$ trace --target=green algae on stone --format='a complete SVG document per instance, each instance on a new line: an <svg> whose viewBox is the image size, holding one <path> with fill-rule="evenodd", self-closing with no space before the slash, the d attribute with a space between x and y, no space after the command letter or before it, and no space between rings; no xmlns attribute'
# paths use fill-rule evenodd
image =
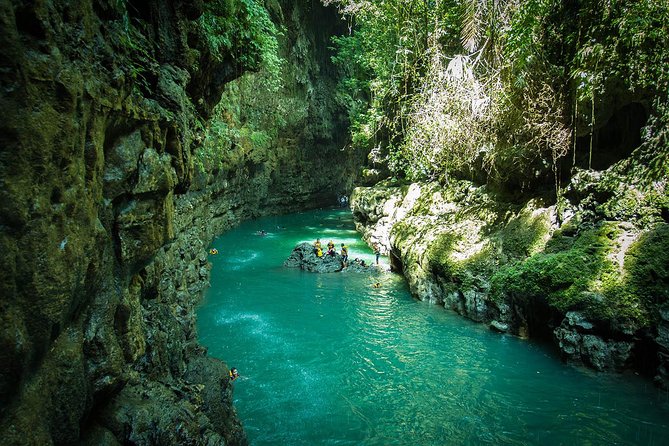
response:
<svg viewBox="0 0 669 446"><path fill-rule="evenodd" d="M633 322L639 327L647 325L650 317L647 299L640 292L647 284L635 288L625 285L624 275L611 257L618 247L616 242L621 230L618 224L613 222L603 222L595 228L581 232L566 250L549 250L532 255L526 261L504 267L492 277L492 296L499 301L504 300L507 296L523 301L545 297L551 306L562 312L577 310L594 320L604 321L627 320Z"/></svg>

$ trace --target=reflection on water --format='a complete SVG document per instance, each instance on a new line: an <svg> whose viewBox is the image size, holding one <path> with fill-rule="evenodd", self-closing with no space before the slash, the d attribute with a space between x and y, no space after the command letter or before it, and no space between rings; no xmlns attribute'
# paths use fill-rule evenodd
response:
<svg viewBox="0 0 669 446"><path fill-rule="evenodd" d="M282 263L299 241L313 242L317 237L348 245L352 258L360 257L371 263L374 254L363 242L353 236L350 215L339 210L307 213L246 223L213 242L222 255L213 257L212 286L197 314L200 340L211 353L239 369L243 379L235 381L235 404L253 445L450 445L536 445L588 444L668 445L669 396L636 377L599 374L562 365L549 349L508 336L499 335L440 308L411 298L401 277L389 273L382 276L380 289L371 285L377 280L363 275L341 273L320 275L282 267ZM264 237L254 235L260 228L285 227Z"/></svg>

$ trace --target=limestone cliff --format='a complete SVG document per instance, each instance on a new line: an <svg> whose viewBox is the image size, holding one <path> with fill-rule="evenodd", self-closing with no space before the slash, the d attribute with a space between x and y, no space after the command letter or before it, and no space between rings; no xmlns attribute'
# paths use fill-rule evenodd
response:
<svg viewBox="0 0 669 446"><path fill-rule="evenodd" d="M215 234L247 217L319 203L347 187L341 180L314 181L299 189L299 201L290 196L312 167L303 160L327 161L306 143L328 142L328 157L342 141L329 135L327 127L311 125L305 117L272 165L238 155L234 146L206 146L207 128L226 84L250 69L259 69L260 54L241 28L252 25L248 1L203 2L198 0L140 1L101 0L32 2L3 0L0 4L1 151L0 156L0 307L0 435L6 444L243 444L246 440L231 403L226 364L208 357L196 340L193 308L210 275L205 249ZM288 1L272 3L274 19L285 22L304 47L300 53L312 70L302 70L303 86L311 83L327 57L327 41L333 28L319 27L319 21L337 18L318 4L295 7ZM203 166L199 152L214 149L227 153L227 168ZM227 34L212 46L205 14L213 14ZM332 178L340 179L348 161L342 157L330 159ZM294 43L287 32L282 44L287 52ZM315 99L306 92L298 99L309 105ZM320 101L330 92L322 87Z"/></svg>
<svg viewBox="0 0 669 446"><path fill-rule="evenodd" d="M432 183L404 185L386 181L369 188L356 188L351 200L357 227L367 242L380 244L390 256L392 265L407 277L412 293L418 298L443 305L473 320L486 323L494 330L529 337L552 339L566 360L585 364L599 370L634 368L655 377L656 383L666 386L669 375L669 312L669 227L666 213L668 196L665 184L657 183L645 190L634 182L632 173L622 177L619 164L603 172L581 172L572 179L560 216L554 203L539 194L521 199L469 181L453 180L446 185ZM631 191L637 199L632 203L626 198ZM609 209L617 209L619 213L613 216Z"/></svg>

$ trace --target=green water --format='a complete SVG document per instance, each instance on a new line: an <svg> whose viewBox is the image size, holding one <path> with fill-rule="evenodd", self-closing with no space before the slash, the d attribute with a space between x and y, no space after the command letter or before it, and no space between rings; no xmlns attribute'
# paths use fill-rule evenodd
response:
<svg viewBox="0 0 669 446"><path fill-rule="evenodd" d="M383 276L381 288L373 288L369 277L351 274L320 275L282 267L282 263L299 241L347 242L352 255L373 262L373 254L357 236L348 211L334 210L310 212L249 222L223 235L212 244L221 254L212 257L212 285L198 311L198 329L201 342L209 348L209 353L238 368L242 377L234 382L234 400L252 445L613 445L669 445L669 396L638 377L600 374L561 364L550 348L496 333L441 308L412 299L401 276L388 273ZM269 232L267 236L254 235L261 228Z"/></svg>

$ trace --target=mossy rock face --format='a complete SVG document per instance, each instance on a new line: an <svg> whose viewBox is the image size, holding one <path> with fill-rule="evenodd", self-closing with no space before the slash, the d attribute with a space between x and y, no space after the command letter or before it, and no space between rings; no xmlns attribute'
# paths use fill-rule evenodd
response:
<svg viewBox="0 0 669 446"><path fill-rule="evenodd" d="M667 320L666 316L662 316L669 302L669 224L657 224L650 230L641 235L629 248L625 254L624 263L625 267L621 282L628 292L637 296L640 300L651 312L651 319L656 322L662 319Z"/></svg>
<svg viewBox="0 0 669 446"><path fill-rule="evenodd" d="M345 115L333 98L337 80L323 74L336 72L329 57L330 35L345 28L333 9L315 3L305 7L293 2L272 2L273 17L291 23L280 37L280 52L291 59L282 74L283 88L272 93L264 87L267 73L252 74L249 82L228 83L258 65L257 42L249 40L249 3L235 0L180 2L40 2L0 8L3 29L0 57L8 68L0 74L4 88L0 96L5 118L0 124L0 250L0 435L7 444L119 444L158 441L165 444L245 444L228 389L222 396L216 383L222 367L210 366L211 378L200 381L216 390L189 388L187 381L190 361L202 354L195 332L194 306L208 281L210 268L205 249L213 237L247 218L328 204L351 188L361 156L339 150L346 144ZM225 128L238 132L237 138L207 139L223 125L208 122L227 82ZM208 33L203 12L228 31L244 37L213 47L220 35ZM181 403L191 393L208 395L210 406L227 406L229 410L199 410L197 404ZM108 425L90 415L92 408L116 421ZM150 388L151 402L147 404L140 389ZM184 421L183 437L177 430Z"/></svg>
<svg viewBox="0 0 669 446"><path fill-rule="evenodd" d="M612 194L595 194L603 174L577 175L576 190L584 201L568 209L569 220L558 227L559 214L555 206L546 206L540 197L510 203L485 187L477 187L466 181L453 181L446 186L431 184L390 187L384 183L377 187L357 189L352 201L357 227L368 241L385 243L396 266L402 269L415 296L444 305L471 319L490 323L495 329L520 335L552 337L561 349L565 359L578 361L598 369L617 369L630 366L636 342L642 338L654 344L663 355L669 354L669 323L667 270L669 263L667 241L667 223L657 222L651 225L594 219L597 199L613 205ZM579 314L583 323L571 324L568 314ZM669 368L666 363L657 368L663 382L668 374L660 371ZM412 191L420 192L409 200Z"/></svg>
<svg viewBox="0 0 669 446"><path fill-rule="evenodd" d="M533 299L539 296L546 296L550 305L562 312L575 310L580 311L588 318L610 325L627 325L626 332L648 326L658 317L656 307L667 301L667 266L669 259L667 252L667 225L660 225L655 230L645 233L625 251L621 251L622 229L620 224L611 222L583 232L565 249L535 254L520 264L503 268L493 276L493 296L502 300L509 296L523 300ZM624 264L616 261L620 252L624 253Z"/></svg>

